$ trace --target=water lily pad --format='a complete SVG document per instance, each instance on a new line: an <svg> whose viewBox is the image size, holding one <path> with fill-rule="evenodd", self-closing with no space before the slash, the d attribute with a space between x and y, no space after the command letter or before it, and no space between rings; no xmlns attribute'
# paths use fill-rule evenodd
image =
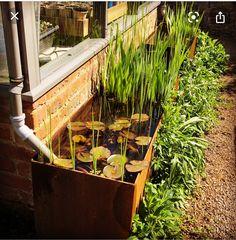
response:
<svg viewBox="0 0 236 240"><path fill-rule="evenodd" d="M108 126L109 130L116 131L121 131L123 128L124 127L120 124L114 123Z"/></svg>
<svg viewBox="0 0 236 240"><path fill-rule="evenodd" d="M140 136L135 138L137 146L138 145L148 145L150 142L151 141L151 137L145 136Z"/></svg>
<svg viewBox="0 0 236 240"><path fill-rule="evenodd" d="M129 122L127 123L118 123L124 128L129 128L131 125L131 123Z"/></svg>
<svg viewBox="0 0 236 240"><path fill-rule="evenodd" d="M75 168L77 169L75 170L78 170L86 174L89 173L85 168L79 166Z"/></svg>
<svg viewBox="0 0 236 240"><path fill-rule="evenodd" d="M125 120L120 119L118 120L116 120L113 124L109 125L109 126L108 128L113 131L120 131L125 128L129 128L131 125L131 123L127 120L123 119Z"/></svg>
<svg viewBox="0 0 236 240"><path fill-rule="evenodd" d="M120 164L116 164L112 165L109 165L105 167L104 166L103 173L104 175L109 178L116 179L120 179L122 175L122 168Z"/></svg>
<svg viewBox="0 0 236 240"><path fill-rule="evenodd" d="M126 166L125 167L128 172L139 172L145 169L149 166L149 162L146 160L138 161L140 160L134 160L130 161L130 164L126 164Z"/></svg>
<svg viewBox="0 0 236 240"><path fill-rule="evenodd" d="M131 121L132 120L136 122L140 122L138 121L143 122L144 122L149 120L149 116L147 114L143 114L135 113L137 114L133 114L131 117Z"/></svg>
<svg viewBox="0 0 236 240"><path fill-rule="evenodd" d="M127 161L127 160L126 156L119 154L114 154L112 155L107 159L107 163L111 164L112 163L117 163L121 164L123 160L123 163L126 163Z"/></svg>
<svg viewBox="0 0 236 240"><path fill-rule="evenodd" d="M102 146L98 147L96 147L92 149L91 148L90 154L94 156L93 157L97 160L107 159L111 154L110 150L109 149Z"/></svg>
<svg viewBox="0 0 236 240"><path fill-rule="evenodd" d="M131 122L129 120L125 119L117 119L115 122L115 124L119 124L120 125L124 128L129 128L131 126Z"/></svg>
<svg viewBox="0 0 236 240"><path fill-rule="evenodd" d="M121 132L120 133L121 136L130 140L132 140L136 138L136 134L132 132L127 130L124 130Z"/></svg>
<svg viewBox="0 0 236 240"><path fill-rule="evenodd" d="M67 128L71 128L72 131L81 131L86 129L86 126L84 122L78 122L80 121L76 122L72 122L67 125Z"/></svg>
<svg viewBox="0 0 236 240"><path fill-rule="evenodd" d="M138 165L142 164L143 165L147 165L148 167L149 163L147 160L131 160L129 163L133 165Z"/></svg>
<svg viewBox="0 0 236 240"><path fill-rule="evenodd" d="M128 124L131 122L127 119L116 119L115 122L119 124Z"/></svg>
<svg viewBox="0 0 236 240"><path fill-rule="evenodd" d="M91 130L93 129L99 131L97 130L101 131L104 131L105 129L105 124L103 122L95 121L89 121L91 122L86 122L86 127Z"/></svg>
<svg viewBox="0 0 236 240"><path fill-rule="evenodd" d="M91 162L93 161L92 156L90 153L86 152L84 153L80 153L76 154L76 157L79 161L84 162L86 163Z"/></svg>
<svg viewBox="0 0 236 240"><path fill-rule="evenodd" d="M53 163L54 165L66 168L71 169L73 168L72 161L71 159L65 159L59 158L55 158L53 161Z"/></svg>
<svg viewBox="0 0 236 240"><path fill-rule="evenodd" d="M121 136L118 136L117 141L119 143L125 143L125 138Z"/></svg>
<svg viewBox="0 0 236 240"><path fill-rule="evenodd" d="M77 143L81 143L79 142L84 143L85 143L87 139L87 138L82 135L74 135L72 138L73 141Z"/></svg>
<svg viewBox="0 0 236 240"><path fill-rule="evenodd" d="M117 121L124 121L122 120L130 121L130 118L123 116L124 117L120 117L115 120Z"/></svg>

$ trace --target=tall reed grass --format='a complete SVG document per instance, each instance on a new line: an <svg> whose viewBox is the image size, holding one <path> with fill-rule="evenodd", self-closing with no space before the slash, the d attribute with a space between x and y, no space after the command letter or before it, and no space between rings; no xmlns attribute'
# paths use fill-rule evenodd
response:
<svg viewBox="0 0 236 240"><path fill-rule="evenodd" d="M109 46L105 65L102 76L102 82L104 89L106 95L111 96L117 101L121 103L125 103L132 102L130 112L133 112L136 107L141 114L147 105L150 109L152 104L157 104L160 106L165 100L172 89L178 75L179 69L187 55L190 43L197 31L200 21L193 25L187 21L186 15L187 7L183 2L180 6L176 6L175 14L167 7L166 23L168 31L167 35L163 33L161 25L158 29L155 39L155 43L151 51L147 51L145 40L145 33L139 29L146 29L146 22L142 20L135 24L133 34L124 35L119 33L118 26L114 26L113 32L117 32L113 36ZM138 48L136 44L138 41Z"/></svg>

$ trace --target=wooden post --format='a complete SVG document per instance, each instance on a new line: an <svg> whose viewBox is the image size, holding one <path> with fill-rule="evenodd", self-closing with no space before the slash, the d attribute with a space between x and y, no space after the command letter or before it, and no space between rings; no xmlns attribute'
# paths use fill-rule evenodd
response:
<svg viewBox="0 0 236 240"><path fill-rule="evenodd" d="M93 5L93 22L99 24L101 28L101 36L102 38L106 38L107 34L107 2L94 2ZM90 30L93 31L93 29Z"/></svg>

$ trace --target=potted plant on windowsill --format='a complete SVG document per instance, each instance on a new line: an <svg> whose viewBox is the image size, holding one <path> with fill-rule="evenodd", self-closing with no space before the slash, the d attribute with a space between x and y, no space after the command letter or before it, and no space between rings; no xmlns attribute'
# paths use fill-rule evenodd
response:
<svg viewBox="0 0 236 240"><path fill-rule="evenodd" d="M74 8L73 9L73 18L80 20L83 20L81 21L85 20L88 13L88 9L89 10L87 5L86 4L82 4Z"/></svg>
<svg viewBox="0 0 236 240"><path fill-rule="evenodd" d="M40 43L39 52L41 52L50 47L53 45L53 41L55 36L55 32L59 29L59 27L58 25L54 26L49 22L44 21L40 21Z"/></svg>

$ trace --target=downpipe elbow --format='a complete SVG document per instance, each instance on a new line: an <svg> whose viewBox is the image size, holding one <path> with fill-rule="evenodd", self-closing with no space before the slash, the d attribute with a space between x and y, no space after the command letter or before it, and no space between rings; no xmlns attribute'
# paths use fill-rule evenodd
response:
<svg viewBox="0 0 236 240"><path fill-rule="evenodd" d="M25 114L23 113L22 115L18 116L10 116L10 119L15 132L16 132L19 137L24 141L30 137L30 135L34 134L33 133L33 130L29 128L29 127L25 125Z"/></svg>
<svg viewBox="0 0 236 240"><path fill-rule="evenodd" d="M50 161L56 159L57 157L38 137L34 134L32 129L31 129L26 125L25 124L25 115L24 113L18 116L10 116L10 119L14 130L21 139L26 142L35 150L39 153L41 153L47 157Z"/></svg>

